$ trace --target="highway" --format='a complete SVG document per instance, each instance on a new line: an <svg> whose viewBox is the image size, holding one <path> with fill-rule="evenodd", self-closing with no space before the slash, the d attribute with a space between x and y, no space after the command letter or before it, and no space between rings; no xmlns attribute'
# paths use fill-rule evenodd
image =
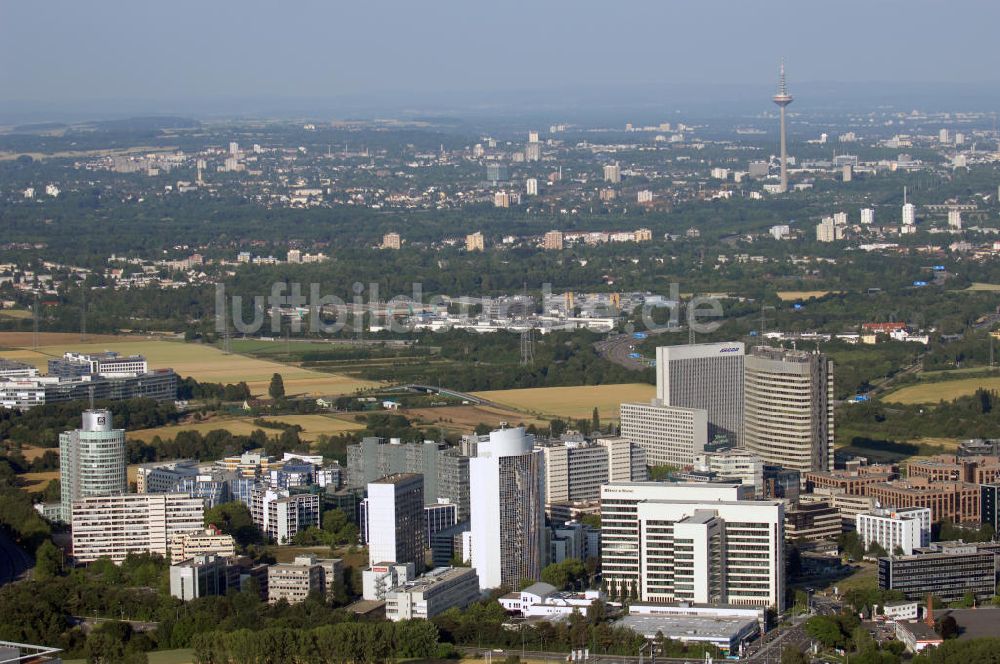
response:
<svg viewBox="0 0 1000 664"><path fill-rule="evenodd" d="M23 578L34 565L32 558L25 552L5 533L0 530L0 585Z"/></svg>

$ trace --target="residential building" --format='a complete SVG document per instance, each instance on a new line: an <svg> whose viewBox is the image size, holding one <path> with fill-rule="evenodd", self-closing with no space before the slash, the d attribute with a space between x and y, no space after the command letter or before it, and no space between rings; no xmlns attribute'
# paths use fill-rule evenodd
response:
<svg viewBox="0 0 1000 664"><path fill-rule="evenodd" d="M856 518L856 530L861 541L867 550L873 543L878 545L887 553L892 554L913 555L916 549L929 546L931 533L931 512L928 507L895 510L878 508L866 513L858 514Z"/></svg>
<svg viewBox="0 0 1000 664"><path fill-rule="evenodd" d="M72 502L71 510L72 546L72 558L79 563L92 562L103 556L119 564L130 554L157 554L167 558L169 539L177 533L203 531L204 505L203 500L180 494L160 494L119 494L104 496L86 496Z"/></svg>
<svg viewBox="0 0 1000 664"><path fill-rule="evenodd" d="M860 214L860 223L864 225L870 225L874 223L874 212L875 212L873 208L862 208Z"/></svg>
<svg viewBox="0 0 1000 664"><path fill-rule="evenodd" d="M816 501L808 503L801 503L796 506L789 507L785 512L785 535L788 541L811 544L817 544L836 540L842 532L842 520L840 512L827 501Z"/></svg>
<svg viewBox="0 0 1000 664"><path fill-rule="evenodd" d="M605 439L600 442L582 442L566 440L540 446L544 458L545 504L550 505L555 503L594 500L600 498L600 486L609 480L612 453L623 462L616 465L615 471L627 480L644 479L646 468L644 464L640 468L632 464L633 460L644 459L644 455L632 453L633 442L623 439Z"/></svg>
<svg viewBox="0 0 1000 664"><path fill-rule="evenodd" d="M268 602L273 604L279 601L284 600L291 604L301 603L311 594L321 596L325 594L326 582L324 567L312 556L301 556L295 558L292 563L279 563L272 565L268 568Z"/></svg>
<svg viewBox="0 0 1000 664"><path fill-rule="evenodd" d="M509 179L508 169L506 165L494 163L489 163L486 167L487 180L492 183L504 182Z"/></svg>
<svg viewBox="0 0 1000 664"><path fill-rule="evenodd" d="M706 409L664 405L658 398L647 404L637 403L622 403L620 407L620 436L644 450L647 464L652 466L669 465L690 465L697 455L703 452L708 441L709 415Z"/></svg>
<svg viewBox="0 0 1000 664"><path fill-rule="evenodd" d="M656 352L657 388L657 399L665 406L701 409L707 411L708 429L708 443L725 442L734 447L743 447L744 379L744 345L740 342L727 342L658 347Z"/></svg>
<svg viewBox="0 0 1000 664"><path fill-rule="evenodd" d="M915 206L911 203L905 203L902 208L902 222L903 226L911 226L915 225Z"/></svg>
<svg viewBox="0 0 1000 664"><path fill-rule="evenodd" d="M402 473L388 476L368 484L367 515L368 528L369 564L373 565L385 561L397 563L413 563L418 574L424 569L424 548L425 536L423 482L422 474Z"/></svg>
<svg viewBox="0 0 1000 664"><path fill-rule="evenodd" d="M740 501L741 484L646 483L612 483L602 487L602 576L609 595L651 602L687 602L763 606L783 610L784 599L784 508L779 501Z"/></svg>
<svg viewBox="0 0 1000 664"><path fill-rule="evenodd" d="M435 505L443 500L456 505L458 521L469 520L469 458L458 449L430 441L419 443L403 443L398 439L366 437L359 444L348 446L346 485L351 488L361 488L383 476L400 473L417 473L423 476L425 505Z"/></svg>
<svg viewBox="0 0 1000 664"><path fill-rule="evenodd" d="M485 247L484 237L482 233L477 231L477 232L467 235L465 239L466 251L470 252L475 251L484 251Z"/></svg>
<svg viewBox="0 0 1000 664"><path fill-rule="evenodd" d="M172 563L169 570L170 595L184 601L188 601L202 597L225 595L228 589L228 565L225 559L212 555L200 555Z"/></svg>
<svg viewBox="0 0 1000 664"><path fill-rule="evenodd" d="M952 208L948 212L948 216L947 220L949 229L962 230L962 221L961 210Z"/></svg>
<svg viewBox="0 0 1000 664"><path fill-rule="evenodd" d="M995 595L997 580L997 557L1000 544L966 544L962 542L940 542L919 550L912 555L883 557L878 560L878 583L881 590L899 590L907 599L920 601L931 595L946 602L955 602L963 599L966 593L970 593L979 601L987 601Z"/></svg>
<svg viewBox="0 0 1000 664"><path fill-rule="evenodd" d="M292 494L287 490L257 489L252 492L250 510L255 524L266 535L278 544L288 544L296 534L309 528L320 526L320 498L317 494L305 493Z"/></svg>
<svg viewBox="0 0 1000 664"><path fill-rule="evenodd" d="M213 524L206 529L194 532L183 532L175 533L168 538L168 546L171 564L178 564L186 560L200 556L212 555L222 558L229 558L236 555L234 538L230 535L224 534Z"/></svg>
<svg viewBox="0 0 1000 664"><path fill-rule="evenodd" d="M832 469L834 453L833 365L823 353L756 346L745 357L745 446L766 464L778 465L805 473Z"/></svg>
<svg viewBox="0 0 1000 664"><path fill-rule="evenodd" d="M88 409L83 412L81 429L60 433L60 483L62 520L69 522L72 514L72 503L85 497L121 494L128 491L126 446L124 429L114 429L110 410Z"/></svg>
<svg viewBox="0 0 1000 664"><path fill-rule="evenodd" d="M402 242L400 234L395 232L390 232L383 235L382 241L380 245L380 249L399 250Z"/></svg>
<svg viewBox="0 0 1000 664"><path fill-rule="evenodd" d="M837 228L832 217L824 217L816 227L816 242L827 243L836 241Z"/></svg>
<svg viewBox="0 0 1000 664"><path fill-rule="evenodd" d="M537 196L539 191L538 186L538 182L537 178L528 178L525 183L526 187L526 196Z"/></svg>
<svg viewBox="0 0 1000 664"><path fill-rule="evenodd" d="M470 459L470 483L477 489L470 495L472 566L476 570L481 588L516 587L525 579L538 580L544 563L544 497L542 452L533 448L534 438L525 434L523 427L491 431L488 440L478 441L476 457Z"/></svg>
<svg viewBox="0 0 1000 664"><path fill-rule="evenodd" d="M562 250L564 246L564 237L562 232L557 230L552 230L545 233L543 237L542 244L543 249L548 250Z"/></svg>
<svg viewBox="0 0 1000 664"><path fill-rule="evenodd" d="M605 182L616 184L621 182L621 171L619 166L616 162L615 164L608 164L603 166L603 178Z"/></svg>
<svg viewBox="0 0 1000 664"><path fill-rule="evenodd" d="M478 600L480 595L480 585L475 569L463 567L447 567L434 569L422 576L391 589L385 594L386 610L386 618L392 621L419 619L428 620L451 608L464 608Z"/></svg>

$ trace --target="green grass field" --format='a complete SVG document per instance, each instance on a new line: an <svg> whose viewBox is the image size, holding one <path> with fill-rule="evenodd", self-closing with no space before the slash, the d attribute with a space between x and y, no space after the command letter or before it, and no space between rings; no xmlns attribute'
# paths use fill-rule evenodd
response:
<svg viewBox="0 0 1000 664"><path fill-rule="evenodd" d="M625 384L520 389L477 392L475 395L526 413L578 419L590 418L594 407L598 408L602 421L617 421L619 417L619 407L622 402L646 402L655 397L656 388L652 385L639 383Z"/></svg>

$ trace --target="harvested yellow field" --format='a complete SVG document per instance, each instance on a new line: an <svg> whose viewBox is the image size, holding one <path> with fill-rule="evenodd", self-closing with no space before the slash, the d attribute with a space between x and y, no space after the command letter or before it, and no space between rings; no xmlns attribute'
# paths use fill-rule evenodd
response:
<svg viewBox="0 0 1000 664"><path fill-rule="evenodd" d="M619 407L622 402L646 402L655 397L655 386L647 384L615 384L611 385L538 388L490 391L474 393L478 397L528 413L578 419L591 417L593 408L597 407L602 421L619 420Z"/></svg>
<svg viewBox="0 0 1000 664"><path fill-rule="evenodd" d="M407 409L402 413L411 420L418 419L426 424L461 433L467 433L481 423L486 424L493 428L499 428L502 422L512 426L522 423L526 425L534 424L538 426L547 427L548 422L522 412L489 406L449 406Z"/></svg>
<svg viewBox="0 0 1000 664"><path fill-rule="evenodd" d="M138 341L133 338L102 337L100 342L81 344L77 335L66 335L74 338L39 347L36 352L22 347L14 350L0 352L2 357L33 363L41 369L45 368L48 359L61 356L65 351L97 352L113 350L125 355L140 354L146 356L152 368L172 368L182 377L190 376L201 382L226 383L247 382L254 394L265 395L273 373L281 373L287 395L323 395L350 394L357 390L375 387L377 383L354 378L340 374L331 374L304 369L290 365L233 354L227 355L217 348L205 345L150 339ZM0 347L6 344L0 335ZM31 335L27 333L28 341L29 346Z"/></svg>
<svg viewBox="0 0 1000 664"><path fill-rule="evenodd" d="M174 438L180 431L196 431L202 434L215 430L225 430L235 435L250 435L255 429L261 429L270 435L279 434L280 430L267 428L254 424L254 417L219 417L200 421L134 431L126 433L128 438L149 442L157 436L164 440ZM364 428L360 423L325 415L285 415L265 418L265 420L302 426L304 430L300 435L303 440L314 441L321 435L332 435Z"/></svg>
<svg viewBox="0 0 1000 664"><path fill-rule="evenodd" d="M997 292L1000 291L1000 284L993 284L977 282L974 282L965 290L972 291Z"/></svg>
<svg viewBox="0 0 1000 664"><path fill-rule="evenodd" d="M819 298L832 293L839 293L838 291L816 290L810 291L781 291L777 292L777 296L783 301L807 300L813 297Z"/></svg>
<svg viewBox="0 0 1000 664"><path fill-rule="evenodd" d="M48 332L39 332L38 337L39 346L61 345L66 344L68 350L75 344L80 344L80 335L76 333ZM31 349L34 337L32 332L6 332L0 332L0 347L10 348ZM121 341L133 341L145 339L142 337L136 336L88 335L87 343L111 343ZM11 313L8 309L2 313Z"/></svg>
<svg viewBox="0 0 1000 664"><path fill-rule="evenodd" d="M31 318L31 311L24 309L0 309L0 318L25 319Z"/></svg>
<svg viewBox="0 0 1000 664"><path fill-rule="evenodd" d="M950 401L963 396L974 394L977 389L1000 390L1000 376L995 377L987 377L960 379L940 382L931 382L907 386L881 397L883 401L905 404L933 404L943 400Z"/></svg>

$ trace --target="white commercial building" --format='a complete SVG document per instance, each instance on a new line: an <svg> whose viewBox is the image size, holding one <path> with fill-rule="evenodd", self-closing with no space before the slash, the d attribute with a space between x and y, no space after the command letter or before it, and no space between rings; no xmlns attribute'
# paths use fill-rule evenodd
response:
<svg viewBox="0 0 1000 664"><path fill-rule="evenodd" d="M743 407L744 344L740 342L726 342L660 347L656 350L657 372L657 399L666 406L700 409L707 411L708 427L708 443L723 440L736 447L743 446Z"/></svg>
<svg viewBox="0 0 1000 664"><path fill-rule="evenodd" d="M905 226L910 226L914 225L916 220L914 203L907 203L902 206L902 224Z"/></svg>
<svg viewBox="0 0 1000 664"><path fill-rule="evenodd" d="M873 208L863 208L860 212L860 220L861 224L866 225L870 225L874 223L874 214L875 212Z"/></svg>
<svg viewBox="0 0 1000 664"><path fill-rule="evenodd" d="M128 489L125 434L124 429L112 429L112 416L109 410L85 410L82 416L82 428L60 434L60 480L62 515L63 521L70 522L73 501L87 497L126 493Z"/></svg>
<svg viewBox="0 0 1000 664"><path fill-rule="evenodd" d="M86 497L73 501L71 512L72 542L72 555L77 562L86 563L105 556L118 564L130 554L154 553L167 558L169 540L177 533L203 531L204 500L177 493L158 494L125 494Z"/></svg>
<svg viewBox="0 0 1000 664"><path fill-rule="evenodd" d="M759 606L782 610L784 602L784 509L779 501L740 501L741 484L693 484L648 482L608 484L602 490L602 573L609 595L651 602L686 602Z"/></svg>
<svg viewBox="0 0 1000 664"><path fill-rule="evenodd" d="M637 445L644 450L647 464L653 466L668 465L690 465L695 456L703 452L708 441L709 421L706 409L664 405L656 399L650 403L622 403L620 407L620 429L621 437Z"/></svg>
<svg viewBox="0 0 1000 664"><path fill-rule="evenodd" d="M213 555L226 558L235 556L235 539L230 535L221 533L214 525L206 529L195 532L183 532L173 534L168 540L168 546L171 564L174 565L197 556Z"/></svg>
<svg viewBox="0 0 1000 664"><path fill-rule="evenodd" d="M585 615L588 608L594 603L604 601L599 590L588 590L582 593L560 591L549 583L537 582L517 592L509 593L499 598L499 602L506 611L528 618L558 618L567 617L576 610Z"/></svg>
<svg viewBox="0 0 1000 664"><path fill-rule="evenodd" d="M525 579L538 580L543 566L544 526L543 452L533 449L533 436L526 435L523 427L491 431L488 441L480 441L477 446L477 455L469 461L470 475L471 557L481 588L516 587Z"/></svg>
<svg viewBox="0 0 1000 664"><path fill-rule="evenodd" d="M362 572L362 579L363 599L367 600L378 601L384 600L387 592L393 588L400 586L416 577L414 563L398 564L386 562L373 565Z"/></svg>
<svg viewBox="0 0 1000 664"><path fill-rule="evenodd" d="M856 516L856 532L866 548L875 542L888 553L893 554L899 547L904 555L913 555L915 549L929 546L931 530L931 509L924 507L912 507L892 510L879 508L866 513L861 513Z"/></svg>
<svg viewBox="0 0 1000 664"><path fill-rule="evenodd" d="M758 456L744 449L733 448L715 452L706 452L695 456L694 463L695 469L714 473L725 478L739 479L743 485L753 486L757 495L761 494L763 490L763 462Z"/></svg>
<svg viewBox="0 0 1000 664"><path fill-rule="evenodd" d="M464 608L478 600L480 595L479 583L475 570L463 567L436 568L424 575L388 591L385 596L386 606L386 618L392 621L415 619L429 619L451 608Z"/></svg>
<svg viewBox="0 0 1000 664"><path fill-rule="evenodd" d="M320 497L316 494L291 494L286 490L263 489L254 491L251 496L250 506L251 515L258 528L278 544L287 544L298 533L310 527L320 527Z"/></svg>
<svg viewBox="0 0 1000 664"><path fill-rule="evenodd" d="M646 479L646 455L640 446L624 438L606 438L593 442L567 440L540 447L544 459L545 501L547 505L563 502L572 502L599 499L601 486L610 480L639 481Z"/></svg>

